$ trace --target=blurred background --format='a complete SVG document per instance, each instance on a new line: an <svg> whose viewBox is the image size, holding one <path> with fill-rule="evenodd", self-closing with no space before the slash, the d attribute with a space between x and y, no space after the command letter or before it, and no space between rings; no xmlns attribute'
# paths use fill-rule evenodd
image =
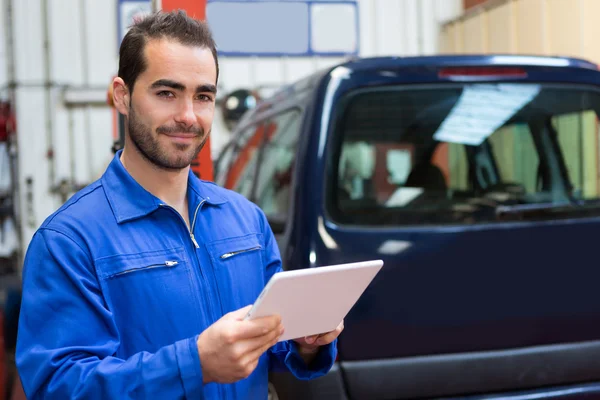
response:
<svg viewBox="0 0 600 400"><path fill-rule="evenodd" d="M97 179L113 156L115 143L119 138L119 120L107 101L107 90L118 69L118 47L130 24L145 13L162 8L165 1L132 0L0 0L0 138L3 148L0 160L1 193L8 197L3 208L6 219L0 237L0 254L17 254L16 263L0 269L5 284L19 269L18 255L23 253L33 233L46 217L68 199L74 192ZM215 35L220 55L219 105L210 141L210 153L214 161L226 143L240 113L281 86L349 58L385 55L410 56L435 54L441 51L440 40L445 23L459 17L465 8L475 4L458 0L260 1L179 0L168 6L185 8L189 6L207 19ZM459 29L454 26L448 30L458 39L447 46L459 47ZM464 35L483 36L468 30L466 26ZM479 43L482 37L469 40Z"/></svg>

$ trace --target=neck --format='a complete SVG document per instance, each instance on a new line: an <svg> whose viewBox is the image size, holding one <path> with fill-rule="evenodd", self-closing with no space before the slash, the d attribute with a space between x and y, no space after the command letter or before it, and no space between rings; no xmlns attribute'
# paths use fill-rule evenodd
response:
<svg viewBox="0 0 600 400"><path fill-rule="evenodd" d="M179 170L169 170L161 168L157 166L148 160L131 146L125 146L122 152L120 159L124 167L133 178L145 189L152 194L177 210L185 216L184 212L187 208L187 187L189 170L189 166Z"/></svg>

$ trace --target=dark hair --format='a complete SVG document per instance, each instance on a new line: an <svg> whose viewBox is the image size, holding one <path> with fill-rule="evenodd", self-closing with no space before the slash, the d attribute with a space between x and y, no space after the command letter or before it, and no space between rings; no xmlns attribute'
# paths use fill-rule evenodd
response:
<svg viewBox="0 0 600 400"><path fill-rule="evenodd" d="M191 46L205 47L211 50L215 61L217 76L218 81L219 69L216 45L208 25L204 22L191 18L182 10L168 12L158 12L150 14L131 26L129 30L123 39L120 47L118 76L121 77L131 92L138 77L148 67L144 55L145 45L149 39L172 39L184 45Z"/></svg>

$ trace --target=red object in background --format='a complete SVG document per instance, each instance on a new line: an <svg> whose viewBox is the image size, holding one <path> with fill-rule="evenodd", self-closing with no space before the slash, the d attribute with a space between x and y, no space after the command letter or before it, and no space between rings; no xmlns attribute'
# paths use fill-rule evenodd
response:
<svg viewBox="0 0 600 400"><path fill-rule="evenodd" d="M188 15L196 19L204 20L206 15L206 0L162 0L161 5L163 11L170 11L180 9L185 10ZM201 179L210 181L214 180L214 174L213 161L211 157L211 152L210 137L208 137L204 147L194 162L192 162L191 169Z"/></svg>
<svg viewBox="0 0 600 400"><path fill-rule="evenodd" d="M162 10L166 11L170 11L174 10L179 9L185 10L188 15L192 17L197 19L204 20L206 15L206 0L162 0L161 4Z"/></svg>
<svg viewBox="0 0 600 400"><path fill-rule="evenodd" d="M3 328L4 324L3 313L0 309L0 400L5 400L7 389L6 383L7 375L7 368L6 370L7 363L5 351L4 338Z"/></svg>
<svg viewBox="0 0 600 400"><path fill-rule="evenodd" d="M10 400L27 400L21 384L18 375L16 375L13 384L13 389Z"/></svg>
<svg viewBox="0 0 600 400"><path fill-rule="evenodd" d="M524 68L500 66L501 67L480 67L467 66L463 67L445 67L440 69L438 73L438 78L467 77L505 77L524 78L528 77L527 72Z"/></svg>
<svg viewBox="0 0 600 400"><path fill-rule="evenodd" d="M9 102L0 102L0 141L6 141L9 135L15 132L16 128L16 119L11 106Z"/></svg>
<svg viewBox="0 0 600 400"><path fill-rule="evenodd" d="M239 152L234 163L231 165L224 187L230 189L234 189L238 184L243 172L255 151L261 146L265 136L269 140L277 129L277 124L271 122L266 125L262 124L258 125L253 135Z"/></svg>
<svg viewBox="0 0 600 400"><path fill-rule="evenodd" d="M467 10L471 8L482 4L486 2L488 0L463 0L463 6L464 10Z"/></svg>

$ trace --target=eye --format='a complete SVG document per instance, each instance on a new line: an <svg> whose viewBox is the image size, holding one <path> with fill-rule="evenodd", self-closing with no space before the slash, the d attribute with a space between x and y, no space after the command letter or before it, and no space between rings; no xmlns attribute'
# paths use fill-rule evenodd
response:
<svg viewBox="0 0 600 400"><path fill-rule="evenodd" d="M208 95L202 94L201 94L197 96L197 99L201 101L205 101L212 102L212 97Z"/></svg>
<svg viewBox="0 0 600 400"><path fill-rule="evenodd" d="M168 91L161 91L157 93L157 96L166 98L170 98L174 96L174 94L172 92Z"/></svg>

